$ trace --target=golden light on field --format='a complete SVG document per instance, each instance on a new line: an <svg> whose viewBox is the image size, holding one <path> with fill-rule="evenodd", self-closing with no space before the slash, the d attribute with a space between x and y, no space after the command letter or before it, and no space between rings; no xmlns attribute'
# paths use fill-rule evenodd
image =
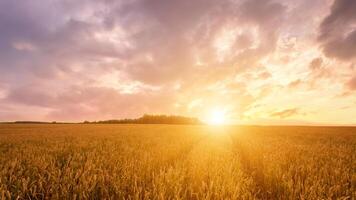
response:
<svg viewBox="0 0 356 200"><path fill-rule="evenodd" d="M224 109L219 109L217 108L211 111L210 112L209 116L208 123L212 125L221 125L226 123L226 111L222 110Z"/></svg>
<svg viewBox="0 0 356 200"><path fill-rule="evenodd" d="M13 0L0 0L0 54L0 199L143 199L302 199L356 199L356 61L356 0L105 0L70 1L66 0L29 0L18 3Z"/></svg>
<svg viewBox="0 0 356 200"><path fill-rule="evenodd" d="M202 199L297 199L302 196L306 199L353 199L355 192L353 187L356 149L356 128L318 127L286 127L250 126L239 127L215 126L185 126L129 124L125 125L113 124L100 125L68 124L0 124L0 199L80 199ZM230 118L230 110L226 110L226 118Z"/></svg>

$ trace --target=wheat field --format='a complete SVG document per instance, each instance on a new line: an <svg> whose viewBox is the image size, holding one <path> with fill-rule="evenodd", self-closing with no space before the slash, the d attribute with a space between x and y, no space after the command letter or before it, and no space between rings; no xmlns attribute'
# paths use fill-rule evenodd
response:
<svg viewBox="0 0 356 200"><path fill-rule="evenodd" d="M52 124L54 125L0 125L0 199L7 199L356 199L356 128L298 127L251 127L223 126L144 125Z"/></svg>

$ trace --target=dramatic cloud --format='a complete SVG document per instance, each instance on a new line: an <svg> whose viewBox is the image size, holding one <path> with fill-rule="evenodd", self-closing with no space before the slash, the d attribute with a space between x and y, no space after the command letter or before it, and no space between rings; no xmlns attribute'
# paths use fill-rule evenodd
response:
<svg viewBox="0 0 356 200"><path fill-rule="evenodd" d="M352 59L356 57L356 1L352 0L335 0L331 8L330 14L324 19L320 26L320 33L319 40L322 44L324 52L327 56L338 58L344 60Z"/></svg>
<svg viewBox="0 0 356 200"><path fill-rule="evenodd" d="M139 116L145 113L159 113L188 115L204 119L211 110L217 107L225 110L233 122L249 123L249 120L262 120L272 118L287 118L289 114L299 120L319 121L343 118L327 113L326 107L339 103L339 107L350 106L347 100L335 103L333 97L343 92L351 93L345 99L353 95L354 87L354 69L350 67L355 60L355 3L351 0L337 0L331 5L322 0L309 1L255 0L153 0L105 1L83 0L72 1L64 0L43 1L31 0L21 2L17 0L1 0L0 5L0 92L0 120L63 120L67 121L92 120ZM323 114L298 115L298 110L271 114L271 110L280 110L279 106L285 108L297 108L312 114L317 109ZM301 99L312 99L304 105Z"/></svg>

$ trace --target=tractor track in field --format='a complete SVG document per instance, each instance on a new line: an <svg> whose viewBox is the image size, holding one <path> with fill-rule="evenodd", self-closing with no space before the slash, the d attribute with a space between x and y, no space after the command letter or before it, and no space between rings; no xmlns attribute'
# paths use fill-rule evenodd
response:
<svg viewBox="0 0 356 200"><path fill-rule="evenodd" d="M181 150L174 156L173 156L165 161L162 165L162 163L157 166L155 171L162 171L160 170L166 171L171 167L173 167L178 164L177 163L182 161L186 159L190 153L194 150L194 148L204 141L206 138L206 136L201 136L196 140L192 142L186 147Z"/></svg>
<svg viewBox="0 0 356 200"><path fill-rule="evenodd" d="M253 192L257 199L279 199L283 198L284 194L286 194L286 190L283 186L279 184L275 184L272 186L268 183L268 179L271 179L275 181L278 179L275 177L270 177L264 174L264 167L263 162L261 156L263 156L255 153L253 158L249 153L251 147L246 146L247 141L241 137L235 136L230 135L233 144L232 146L234 154L237 156L239 161L241 165L241 169L247 176L251 177L255 185L252 192Z"/></svg>
<svg viewBox="0 0 356 200"><path fill-rule="evenodd" d="M171 157L164 162L157 165L151 173L158 175L159 174L166 176L165 174L169 174L171 169L180 169L183 173L184 179L181 186L182 192L181 197L192 199L201 199L201 196L196 196L196 192L198 188L202 190L204 182L200 182L195 189L191 190L192 179L189 174L195 172L189 170L195 169L199 169L202 174L202 179L205 183L209 183L211 177L210 172L216 172L211 170L211 165L217 164L216 160L220 159L221 156L225 158L227 161L232 161L233 159L231 152L231 142L229 136L214 135L214 133L210 133L203 135L196 140L192 142L187 146L179 151L176 155ZM226 175L230 171L224 171L223 174ZM206 187L206 192L211 192ZM148 187L153 187L153 185L148 185ZM224 164L230 165L228 162ZM237 184L238 180L234 180ZM154 176L149 177L154 179ZM233 179L231 176L227 177ZM194 161L198 160L198 162ZM150 188L147 190L151 190Z"/></svg>

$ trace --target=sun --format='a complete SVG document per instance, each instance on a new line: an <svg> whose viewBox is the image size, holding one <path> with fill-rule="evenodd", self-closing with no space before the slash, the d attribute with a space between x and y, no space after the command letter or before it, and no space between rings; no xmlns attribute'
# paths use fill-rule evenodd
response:
<svg viewBox="0 0 356 200"><path fill-rule="evenodd" d="M220 109L215 109L211 111L209 116L208 123L212 125L221 125L225 123L226 123L226 118L225 111Z"/></svg>

